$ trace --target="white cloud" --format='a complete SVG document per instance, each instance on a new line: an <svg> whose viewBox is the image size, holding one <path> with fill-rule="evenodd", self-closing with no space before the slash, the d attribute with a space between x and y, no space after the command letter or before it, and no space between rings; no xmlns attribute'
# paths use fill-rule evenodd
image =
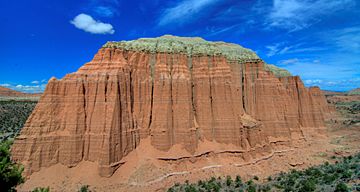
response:
<svg viewBox="0 0 360 192"><path fill-rule="evenodd" d="M36 80L34 81L30 82L33 84L39 84L40 82Z"/></svg>
<svg viewBox="0 0 360 192"><path fill-rule="evenodd" d="M11 85L6 83L4 84L0 84L0 86L6 87L10 87Z"/></svg>
<svg viewBox="0 0 360 192"><path fill-rule="evenodd" d="M44 91L46 87L47 84L28 85L18 84L16 85L12 84L6 83L4 84L0 84L0 86L7 87L7 88L22 92L31 93L39 93Z"/></svg>
<svg viewBox="0 0 360 192"><path fill-rule="evenodd" d="M303 81L306 86L320 86L322 89L327 90L343 91L347 91L352 89L357 88L360 86L360 78L354 78L356 79L352 79L334 80L330 80L312 79L308 79Z"/></svg>
<svg viewBox="0 0 360 192"><path fill-rule="evenodd" d="M359 70L357 70L359 62L356 58L347 59L349 56L341 56L340 54L336 54L329 58L323 57L315 60L310 58L303 59L299 58L299 61L290 65L283 65L282 67L288 70L294 75L300 75L304 81L305 85L310 86L316 85L326 90L332 90L343 91L352 89L360 86ZM345 66L344 61L347 61Z"/></svg>
<svg viewBox="0 0 360 192"><path fill-rule="evenodd" d="M316 85L322 83L323 81L319 79L307 79L309 80L304 80L304 83L307 85Z"/></svg>
<svg viewBox="0 0 360 192"><path fill-rule="evenodd" d="M94 34L114 34L115 30L114 30L112 25L107 23L102 23L104 22L94 20L91 16L83 13L81 13L72 20L69 22L72 24L77 28Z"/></svg>
<svg viewBox="0 0 360 192"><path fill-rule="evenodd" d="M266 20L266 24L270 27L274 27L287 29L291 31L295 31L303 29L308 27L317 22L319 22L324 15L328 15L355 5L355 0L292 0L274 0L271 8Z"/></svg>
<svg viewBox="0 0 360 192"><path fill-rule="evenodd" d="M176 23L180 24L188 22L193 19L199 14L200 14L202 10L206 8L219 1L221 0L185 0L172 7L170 7L162 11L161 16L158 22L158 25L161 26L168 25L166 24Z"/></svg>
<svg viewBox="0 0 360 192"><path fill-rule="evenodd" d="M19 84L14 87L10 87L13 89L18 91L32 93L43 92L44 89L43 89L41 85L25 85Z"/></svg>

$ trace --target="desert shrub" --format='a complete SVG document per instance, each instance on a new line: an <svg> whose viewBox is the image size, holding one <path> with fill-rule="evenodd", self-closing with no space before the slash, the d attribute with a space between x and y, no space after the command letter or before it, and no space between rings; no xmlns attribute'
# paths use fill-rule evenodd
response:
<svg viewBox="0 0 360 192"><path fill-rule="evenodd" d="M248 184L247 191L250 192L256 192L256 187L252 182L249 186Z"/></svg>
<svg viewBox="0 0 360 192"><path fill-rule="evenodd" d="M43 188L45 187L38 187L33 190L31 191L34 192L50 192L50 191L49 187Z"/></svg>
<svg viewBox="0 0 360 192"><path fill-rule="evenodd" d="M82 185L79 191L80 192L90 192L89 187L89 185Z"/></svg>
<svg viewBox="0 0 360 192"><path fill-rule="evenodd" d="M335 190L334 192L348 192L349 190L348 186L344 183L342 182L340 182L340 183L336 185Z"/></svg>
<svg viewBox="0 0 360 192"><path fill-rule="evenodd" d="M198 190L192 185L187 185L185 188L185 192L198 192Z"/></svg>
<svg viewBox="0 0 360 192"><path fill-rule="evenodd" d="M351 157L347 157L340 160L335 164L325 163L323 165L311 167L302 171L292 170L287 173L282 172L276 175L270 176L268 178L263 184L258 181L255 184L253 180L248 180L247 182L243 182L240 176L236 176L235 180L232 180L230 176L223 178L217 178L213 177L207 181L198 181L197 184L185 184L175 185L168 191L185 191L185 186L192 186L198 191L245 191L252 192L256 191L260 192L277 191L295 191L300 192L323 191L333 191L340 192L354 190L360 191L360 185L354 184L360 177L360 153ZM192 188L188 187L186 191L192 190ZM255 177L252 179L256 180L260 178Z"/></svg>
<svg viewBox="0 0 360 192"><path fill-rule="evenodd" d="M304 181L300 187L299 192L308 192L315 191L316 187L316 183L315 180L310 178L311 179L307 179L305 182Z"/></svg>
<svg viewBox="0 0 360 192"><path fill-rule="evenodd" d="M227 176L226 179L226 185L229 186L231 185L233 181L232 180L231 176Z"/></svg>
<svg viewBox="0 0 360 192"><path fill-rule="evenodd" d="M9 149L10 149L11 141L5 141L0 144L0 182L1 190L4 191L15 191L15 187L20 184L24 182L24 180L22 176L23 168L19 165L11 161Z"/></svg>
<svg viewBox="0 0 360 192"><path fill-rule="evenodd" d="M240 176L238 175L237 174L235 181L235 186L236 188L240 188L243 184Z"/></svg>
<svg viewBox="0 0 360 192"><path fill-rule="evenodd" d="M175 189L172 187L168 189L167 192L175 192Z"/></svg>
<svg viewBox="0 0 360 192"><path fill-rule="evenodd" d="M270 176L268 176L267 180L270 181L272 181L272 177Z"/></svg>
<svg viewBox="0 0 360 192"><path fill-rule="evenodd" d="M0 142L3 141L10 139L15 137L21 129L29 116L35 107L36 103L37 102L31 101L0 101Z"/></svg>
<svg viewBox="0 0 360 192"><path fill-rule="evenodd" d="M199 180L198 183L199 186L203 186L204 184L205 183L201 180Z"/></svg>

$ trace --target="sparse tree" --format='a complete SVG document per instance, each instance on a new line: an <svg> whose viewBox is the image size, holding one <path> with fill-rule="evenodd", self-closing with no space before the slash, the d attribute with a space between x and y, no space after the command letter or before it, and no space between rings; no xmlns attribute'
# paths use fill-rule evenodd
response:
<svg viewBox="0 0 360 192"><path fill-rule="evenodd" d="M19 165L11 161L9 149L10 149L11 142L9 141L5 141L0 144L0 182L1 190L4 191L15 191L15 187L20 184L24 182L24 180L22 176L23 168Z"/></svg>

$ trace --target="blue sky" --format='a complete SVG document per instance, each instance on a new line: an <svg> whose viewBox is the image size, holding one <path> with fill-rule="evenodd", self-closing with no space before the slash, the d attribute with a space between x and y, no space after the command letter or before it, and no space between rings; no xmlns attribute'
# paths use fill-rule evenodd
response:
<svg viewBox="0 0 360 192"><path fill-rule="evenodd" d="M318 85L323 89L342 91L360 87L360 1L356 0L170 0L166 1L160 0L127 1L123 0L46 0L17 0L2 0L0 8L0 18L1 22L0 37L0 85L28 92L37 92L43 90L48 79L53 76L61 78L66 74L75 71L86 62L90 61L99 48L107 41L115 41L136 39L142 37L155 37L167 34L182 36L200 36L207 40L219 40L236 43L256 51L264 61L287 69L294 75L300 75L307 86Z"/></svg>

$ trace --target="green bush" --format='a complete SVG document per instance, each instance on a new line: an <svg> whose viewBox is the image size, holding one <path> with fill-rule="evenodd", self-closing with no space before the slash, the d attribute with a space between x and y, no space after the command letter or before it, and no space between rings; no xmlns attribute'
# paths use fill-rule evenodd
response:
<svg viewBox="0 0 360 192"><path fill-rule="evenodd" d="M243 184L240 176L238 175L237 174L235 181L235 186L236 188L240 188Z"/></svg>
<svg viewBox="0 0 360 192"><path fill-rule="evenodd" d="M343 182L339 182L341 183L337 184L334 192L348 192L349 190L348 186L344 183Z"/></svg>
<svg viewBox="0 0 360 192"><path fill-rule="evenodd" d="M312 178L309 179L302 183L302 184L299 190L301 192L308 192L315 191L316 187L316 183L315 183L314 179L310 179Z"/></svg>
<svg viewBox="0 0 360 192"><path fill-rule="evenodd" d="M254 184L252 184L248 186L247 191L250 192L256 192L256 188Z"/></svg>
<svg viewBox="0 0 360 192"><path fill-rule="evenodd" d="M229 186L231 185L233 181L232 180L231 176L227 176L226 179L226 185Z"/></svg>
<svg viewBox="0 0 360 192"><path fill-rule="evenodd" d="M20 184L24 182L22 175L21 175L23 171L23 167L22 167L11 161L9 149L10 149L11 142L9 141L5 141L0 144L0 182L1 190L4 191L15 191L15 187Z"/></svg>
<svg viewBox="0 0 360 192"><path fill-rule="evenodd" d="M81 187L79 191L80 192L90 192L89 187L89 185L85 185L81 186Z"/></svg>

